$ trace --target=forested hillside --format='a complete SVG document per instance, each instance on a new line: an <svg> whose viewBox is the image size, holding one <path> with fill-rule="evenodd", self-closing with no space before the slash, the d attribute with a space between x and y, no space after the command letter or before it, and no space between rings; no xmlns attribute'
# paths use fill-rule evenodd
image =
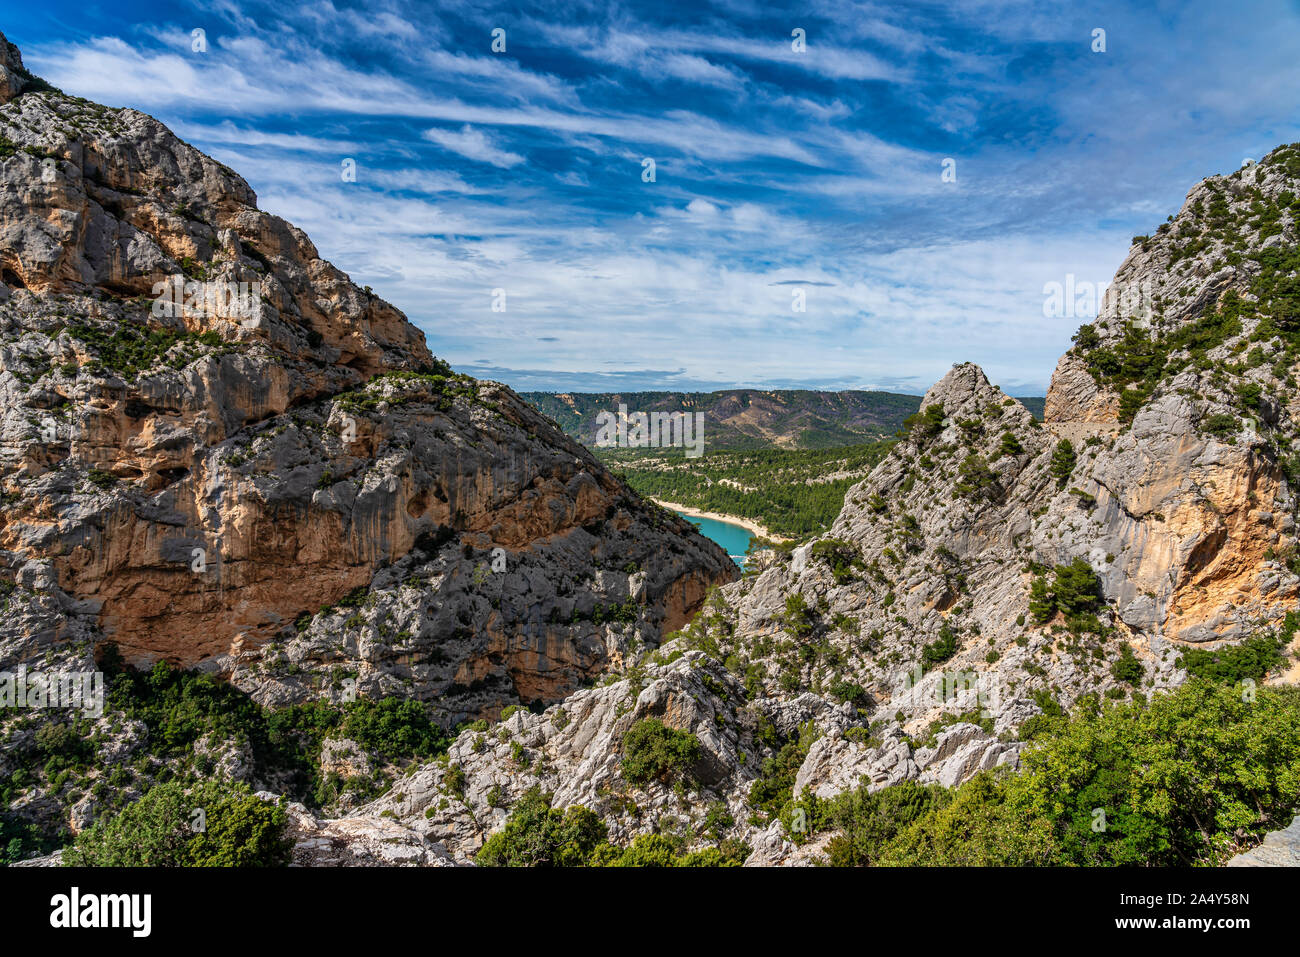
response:
<svg viewBox="0 0 1300 957"><path fill-rule="evenodd" d="M598 456L642 495L710 511L754 520L765 526L773 535L797 539L827 528L841 509L846 490L865 476L883 457L895 440L889 440L825 450L789 450L777 449L713 452L700 459L688 459L679 451L602 451Z"/></svg>
<svg viewBox="0 0 1300 957"><path fill-rule="evenodd" d="M907 417L918 410L921 397L881 391L827 391L738 389L704 393L650 391L615 393L566 393L532 392L519 393L526 401L551 418L572 438L593 447L598 429L597 417L602 411L617 412L621 404L630 412L703 412L705 416L705 441L708 449L825 449L859 444L893 436ZM1040 396L1019 399L1036 418L1042 419L1044 398Z"/></svg>
<svg viewBox="0 0 1300 957"><path fill-rule="evenodd" d="M596 420L601 411L617 412L621 404L630 412L703 412L706 442L709 449L758 449L775 447L794 449L828 448L863 443L893 435L908 416L917 410L920 397L886 392L739 389L706 393L666 392L585 393L521 393L525 400L556 421L568 435L589 446L593 445L599 427Z"/></svg>

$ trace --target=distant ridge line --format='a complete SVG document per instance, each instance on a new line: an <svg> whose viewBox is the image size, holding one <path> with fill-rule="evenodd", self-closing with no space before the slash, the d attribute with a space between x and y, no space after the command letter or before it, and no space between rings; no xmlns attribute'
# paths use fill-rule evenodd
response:
<svg viewBox="0 0 1300 957"><path fill-rule="evenodd" d="M822 449L869 443L893 437L908 417L919 410L923 396L877 390L760 389L746 388L699 392L663 390L586 392L564 391L536 391L519 393L523 399L554 420L567 435L588 446L595 445L599 413L625 406L629 412L704 412L707 446L713 449L759 450L765 448ZM1041 420L1045 398L1029 397L1021 400L1029 411Z"/></svg>

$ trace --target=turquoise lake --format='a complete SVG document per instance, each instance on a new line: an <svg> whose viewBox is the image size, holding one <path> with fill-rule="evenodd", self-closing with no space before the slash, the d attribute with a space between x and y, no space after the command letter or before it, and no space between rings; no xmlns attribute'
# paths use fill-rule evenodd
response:
<svg viewBox="0 0 1300 957"><path fill-rule="evenodd" d="M696 526L703 535L723 547L736 563L743 567L745 554L752 533L744 527L730 523L709 518L704 518L687 515L677 512L684 518Z"/></svg>

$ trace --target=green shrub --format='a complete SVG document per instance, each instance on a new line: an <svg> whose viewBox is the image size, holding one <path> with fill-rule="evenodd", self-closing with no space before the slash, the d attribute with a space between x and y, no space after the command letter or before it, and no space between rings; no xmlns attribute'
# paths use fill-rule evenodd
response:
<svg viewBox="0 0 1300 957"><path fill-rule="evenodd" d="M945 414L942 404L933 404L908 417L904 422L904 429L909 436L918 442L930 439L938 435L942 431Z"/></svg>
<svg viewBox="0 0 1300 957"><path fill-rule="evenodd" d="M385 764L430 758L444 752L450 741L445 733L433 724L417 701L389 698L378 701L362 698L339 706L320 701L274 709L262 707L243 691L211 676L177 669L159 660L147 673L124 667L112 646L107 647L101 666L107 678L107 707L146 724L153 756L168 760L187 773L202 770L192 767L195 743L208 735L217 740L246 743L252 752L255 771L263 778L275 777L295 799L317 804L322 795L318 758L323 740L331 736L352 738Z"/></svg>
<svg viewBox="0 0 1300 957"><path fill-rule="evenodd" d="M444 775L444 784L453 795L463 799L468 779L467 774L459 764L451 764Z"/></svg>
<svg viewBox="0 0 1300 957"><path fill-rule="evenodd" d="M856 706L861 708L869 704L870 697L867 691L859 685L837 677L832 683L829 689L829 693L835 700L851 702Z"/></svg>
<svg viewBox="0 0 1300 957"><path fill-rule="evenodd" d="M716 840L721 840L727 830L734 826L735 820L725 803L721 801L715 801L708 806L704 822L704 830Z"/></svg>
<svg viewBox="0 0 1300 957"><path fill-rule="evenodd" d="M1078 349L1084 352L1090 351L1100 345L1102 339L1094 326L1090 324L1086 324L1079 327L1072 339Z"/></svg>
<svg viewBox="0 0 1300 957"><path fill-rule="evenodd" d="M415 700L390 697L378 700L360 698L344 706L339 731L342 736L355 740L367 750L378 755L385 761L395 761L401 759L427 759L445 751L450 742L447 734L440 728L432 724L425 709Z"/></svg>
<svg viewBox="0 0 1300 957"><path fill-rule="evenodd" d="M827 845L828 859L833 866L867 866L874 863L882 848L894 839L900 831L930 812L947 804L952 798L952 791L934 785L924 786L911 781L869 793L864 787L840 795L828 802L817 825L835 828L840 832Z"/></svg>
<svg viewBox="0 0 1300 957"><path fill-rule="evenodd" d="M1037 738L1022 755L1020 773L978 774L901 831L875 857L877 863L908 865L980 864L1025 865L1041 864L1166 866L1219 863L1266 832L1289 824L1300 798L1300 689L1261 687L1251 701L1233 687L1194 679L1175 691L1124 704L1097 705L1095 700L1080 704L1067 722Z"/></svg>
<svg viewBox="0 0 1300 957"><path fill-rule="evenodd" d="M589 862L594 866L623 867L729 867L742 865L751 851L745 844L733 839L728 839L715 846L692 852L684 852L685 838L663 833L640 834L626 848L620 848L607 844L600 846Z"/></svg>
<svg viewBox="0 0 1300 957"><path fill-rule="evenodd" d="M1057 731L1066 723L1068 717L1064 709L1049 690L1043 689L1033 691L1033 698L1041 713L1031 717L1021 724L1017 731L1017 737L1023 741L1030 741Z"/></svg>
<svg viewBox="0 0 1300 957"><path fill-rule="evenodd" d="M729 838L721 841L718 845L687 853L678 858L673 864L677 867L738 867L743 865L751 852L751 848L735 838Z"/></svg>
<svg viewBox="0 0 1300 957"><path fill-rule="evenodd" d="M921 659L924 672L952 658L958 649L958 634L948 621L944 620L941 625L939 637L933 642L926 644L922 649Z"/></svg>
<svg viewBox="0 0 1300 957"><path fill-rule="evenodd" d="M1259 410L1263 394L1262 386L1256 382L1247 382L1236 387L1236 393L1244 408L1251 410Z"/></svg>
<svg viewBox="0 0 1300 957"><path fill-rule="evenodd" d="M1239 644L1212 649L1189 649L1182 654L1182 663L1189 675L1217 681L1234 683L1247 679L1258 681L1284 660L1283 650L1293 638L1299 620L1293 611L1286 615L1280 634L1268 633L1252 636Z"/></svg>
<svg viewBox="0 0 1300 957"><path fill-rule="evenodd" d="M1125 644L1120 648L1120 657L1111 665L1111 674L1118 680L1134 685L1138 684L1144 675L1144 669L1129 645Z"/></svg>
<svg viewBox="0 0 1300 957"><path fill-rule="evenodd" d="M1239 422L1236 417L1225 413L1217 413L1203 418L1199 424L1201 431L1214 435L1219 438L1227 438L1236 434L1239 428Z"/></svg>
<svg viewBox="0 0 1300 957"><path fill-rule="evenodd" d="M778 622L793 638L800 639L805 638L812 634L817 624L817 617L814 609L808 605L801 592L793 592L787 595L783 614L778 616Z"/></svg>
<svg viewBox="0 0 1300 957"><path fill-rule="evenodd" d="M591 862L593 851L606 840L607 828L597 815L589 809L575 806L563 811L551 807L550 797L534 785L516 802L503 829L489 837L476 856L476 863L485 866L583 866Z"/></svg>
<svg viewBox="0 0 1300 957"><path fill-rule="evenodd" d="M737 840L727 838L715 846L684 853L686 839L680 835L663 833L640 834L627 847L612 846L607 840L607 828L598 815L585 807L573 806L563 811L551 807L551 797L534 785L515 805L503 829L487 839L475 860L481 866L530 866L696 867L739 866L749 854L749 848Z"/></svg>
<svg viewBox="0 0 1300 957"><path fill-rule="evenodd" d="M1050 819L1022 811L1007 800L1007 773L982 772L943 798L933 798L932 803L915 821L901 828L895 837L875 852L874 863L885 866L1027 866L1055 864L1056 845Z"/></svg>
<svg viewBox="0 0 1300 957"><path fill-rule="evenodd" d="M95 744L90 736L69 725L56 721L48 721L37 730L34 740L38 754L44 760L47 773L56 773L65 769L72 770L88 769L95 756Z"/></svg>
<svg viewBox="0 0 1300 957"><path fill-rule="evenodd" d="M65 866L137 866L160 867L204 866L287 866L293 843L286 837L287 817L284 807L255 798L245 785L211 781L187 785L177 782L158 784L112 818L102 819L81 833L64 855Z"/></svg>
<svg viewBox="0 0 1300 957"><path fill-rule="evenodd" d="M784 742L775 756L764 760L759 777L752 783L749 795L749 803L762 823L776 819L793 798L793 785L799 769L818 733L813 723L809 722L801 727L798 738Z"/></svg>
<svg viewBox="0 0 1300 957"><path fill-rule="evenodd" d="M998 493L998 488L996 476L982 456L973 452L968 454L959 467L958 472L959 479L953 487L959 496L974 500L995 498Z"/></svg>
<svg viewBox="0 0 1300 957"><path fill-rule="evenodd" d="M810 550L811 557L815 560L823 562L831 569L835 582L840 585L847 584L858 579L855 571L866 567L858 550L852 543L841 539L829 538L817 541Z"/></svg>
<svg viewBox="0 0 1300 957"><path fill-rule="evenodd" d="M1170 694L1157 695L1152 701L1109 708L1073 719L1064 731L1024 754L1025 781L1017 785L1016 804L1040 814L1050 809L1064 862L1163 865L1218 862L1238 837L1257 834L1289 822L1300 795L1300 693L1295 689L1261 689L1252 703L1231 687L1194 681ZM1094 808L1106 810L1106 830L1093 830Z"/></svg>
<svg viewBox="0 0 1300 957"><path fill-rule="evenodd" d="M643 784L654 781L666 782L689 777L693 766L700 756L700 742L694 734L667 727L661 720L651 718L638 721L624 734L621 745L623 754L621 765L624 777L633 784Z"/></svg>
<svg viewBox="0 0 1300 957"><path fill-rule="evenodd" d="M681 841L664 834L654 833L638 835L627 848L621 849L606 844L594 862L601 866L624 867L673 867L681 852Z"/></svg>
<svg viewBox="0 0 1300 957"><path fill-rule="evenodd" d="M92 466L88 471L87 476L87 480L93 485L101 489L109 489L115 486L119 480L117 476L110 472Z"/></svg>
<svg viewBox="0 0 1300 957"><path fill-rule="evenodd" d="M1006 431L1001 435L1000 445L998 450L997 457L1000 457L1009 455L1013 456L1022 454L1024 450L1017 437L1011 431Z"/></svg>

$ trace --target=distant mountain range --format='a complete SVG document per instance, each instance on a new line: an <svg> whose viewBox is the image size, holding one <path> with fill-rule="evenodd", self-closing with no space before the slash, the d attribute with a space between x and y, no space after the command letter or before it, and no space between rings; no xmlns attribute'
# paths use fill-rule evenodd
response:
<svg viewBox="0 0 1300 957"><path fill-rule="evenodd" d="M522 397L557 422L568 435L589 446L594 445L600 411L617 411L621 403L631 412L704 412L708 447L715 449L753 449L774 447L794 449L829 448L868 442L893 435L918 408L922 397L881 391L839 391L738 389L703 393L655 391L612 393L573 393L521 392ZM1044 397L1020 398L1028 410L1041 420Z"/></svg>

